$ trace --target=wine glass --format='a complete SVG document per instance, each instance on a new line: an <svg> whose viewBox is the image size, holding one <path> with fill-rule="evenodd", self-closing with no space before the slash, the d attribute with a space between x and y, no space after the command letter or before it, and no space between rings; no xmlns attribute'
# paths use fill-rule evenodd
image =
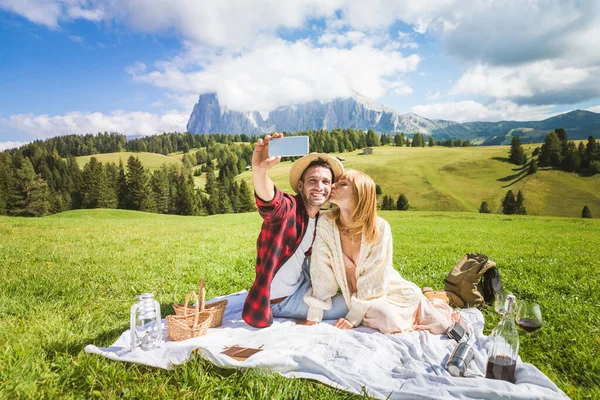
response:
<svg viewBox="0 0 600 400"><path fill-rule="evenodd" d="M496 312L502 315L506 312L506 294L503 292L495 292L494 306Z"/></svg>
<svg viewBox="0 0 600 400"><path fill-rule="evenodd" d="M528 333L530 333L542 327L542 316L539 304L534 302L522 301L518 306L515 321L519 327L520 327Z"/></svg>

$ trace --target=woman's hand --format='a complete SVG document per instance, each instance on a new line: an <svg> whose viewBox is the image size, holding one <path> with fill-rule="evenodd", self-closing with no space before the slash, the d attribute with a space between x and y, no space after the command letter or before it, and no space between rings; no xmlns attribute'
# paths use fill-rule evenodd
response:
<svg viewBox="0 0 600 400"><path fill-rule="evenodd" d="M352 323L346 319L344 318L340 318L334 325L334 327L336 327L340 329L353 329L354 327Z"/></svg>

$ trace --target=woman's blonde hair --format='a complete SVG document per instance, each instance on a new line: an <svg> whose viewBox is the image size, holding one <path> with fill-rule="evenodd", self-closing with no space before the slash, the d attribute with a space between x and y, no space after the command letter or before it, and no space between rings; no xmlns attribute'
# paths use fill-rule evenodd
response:
<svg viewBox="0 0 600 400"><path fill-rule="evenodd" d="M376 191L376 186L372 178L362 172L355 170L346 170L343 175L339 177L339 180L345 180L354 186L356 205L351 217L351 225L347 227L352 237L361 233L364 235L366 242L370 244L376 241L378 234L376 223L377 217L376 210L377 206ZM342 228L340 220L340 211L338 207L333 212L332 216L339 228Z"/></svg>

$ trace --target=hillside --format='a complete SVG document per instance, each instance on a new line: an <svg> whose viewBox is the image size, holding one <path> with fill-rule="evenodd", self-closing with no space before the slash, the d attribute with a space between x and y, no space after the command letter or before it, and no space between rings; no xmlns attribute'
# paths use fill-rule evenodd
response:
<svg viewBox="0 0 600 400"><path fill-rule="evenodd" d="M458 148L435 147L413 148L384 146L374 148L374 155L359 155L360 151L338 154L345 159L344 167L361 170L370 175L381 187L384 194L390 194L395 199L403 192L409 200L411 209L423 211L460 211L477 212L482 201L487 201L494 213L501 212L503 198L509 189L516 193L521 189L525 196L525 204L528 214L570 217L580 217L583 206L588 205L594 214L600 214L600 176L586 177L560 171L541 169L530 177L518 166L507 162L509 146L472 147ZM287 178L291 162L285 162L274 168L271 174L276 185L286 191L291 191ZM524 145L525 151L529 157L537 145ZM239 175L251 185L251 171Z"/></svg>
<svg viewBox="0 0 600 400"><path fill-rule="evenodd" d="M149 169L152 170L160 168L164 164L170 165L173 164L181 165L181 155L179 158L166 156L160 154L144 152L137 153L131 152L118 152L114 153L97 154L88 156L81 156L76 158L81 169L93 156L100 162L104 163L111 162L118 165L120 159L126 166L127 160L130 156L138 157L144 166Z"/></svg>

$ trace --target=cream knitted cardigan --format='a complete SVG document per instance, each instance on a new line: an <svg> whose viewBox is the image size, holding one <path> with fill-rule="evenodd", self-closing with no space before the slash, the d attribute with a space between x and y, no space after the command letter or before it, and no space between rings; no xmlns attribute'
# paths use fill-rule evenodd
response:
<svg viewBox="0 0 600 400"><path fill-rule="evenodd" d="M412 306L421 300L426 299L417 285L404 279L392 266L392 236L389 224L381 218L377 218L378 237L375 243L367 244L363 237L359 254L356 264L357 292L352 295L348 286L339 230L330 213L325 213L319 218L316 230L316 236L313 246L310 271L312 287L304 296L304 301L309 305L307 319L311 321L322 321L323 311L331 308L331 299L340 288L349 310L346 317L354 326L358 326L371 306L380 301L386 301L401 306Z"/></svg>

